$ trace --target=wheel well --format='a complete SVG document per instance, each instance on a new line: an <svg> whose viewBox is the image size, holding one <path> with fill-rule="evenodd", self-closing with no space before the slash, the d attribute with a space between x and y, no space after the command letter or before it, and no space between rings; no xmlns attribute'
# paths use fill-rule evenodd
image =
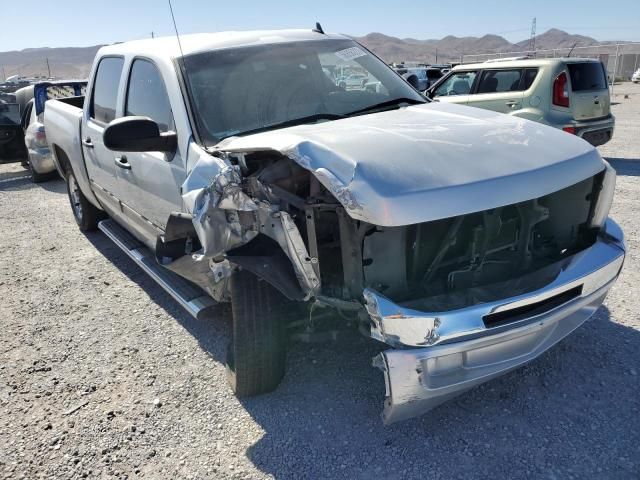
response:
<svg viewBox="0 0 640 480"><path fill-rule="evenodd" d="M65 152L61 148L56 145L53 145L54 154L56 158L61 169L65 179L72 170L71 164L69 159Z"/></svg>

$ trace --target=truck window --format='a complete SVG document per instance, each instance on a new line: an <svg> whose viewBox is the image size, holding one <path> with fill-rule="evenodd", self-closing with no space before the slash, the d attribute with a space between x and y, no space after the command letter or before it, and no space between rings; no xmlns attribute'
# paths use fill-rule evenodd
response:
<svg viewBox="0 0 640 480"><path fill-rule="evenodd" d="M118 88L123 67L124 62L123 58L107 57L101 60L98 66L90 108L90 117L100 122L108 123L115 118Z"/></svg>
<svg viewBox="0 0 640 480"><path fill-rule="evenodd" d="M160 73L154 64L148 61L140 59L136 59L132 65L127 91L125 113L126 116L146 116L151 118L158 124L160 131L165 132L174 129L174 124L172 112L167 92L162 78Z"/></svg>
<svg viewBox="0 0 640 480"><path fill-rule="evenodd" d="M481 77L479 85L476 93L480 94L485 93L495 93L515 91L519 91L520 79L523 73L521 69L514 69L510 70L494 70L484 71Z"/></svg>

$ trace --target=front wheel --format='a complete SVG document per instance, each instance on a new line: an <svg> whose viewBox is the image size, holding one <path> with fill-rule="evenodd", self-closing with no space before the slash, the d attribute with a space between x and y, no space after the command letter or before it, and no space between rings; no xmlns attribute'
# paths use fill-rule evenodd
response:
<svg viewBox="0 0 640 480"><path fill-rule="evenodd" d="M234 273L231 279L231 293L233 320L232 337L227 353L227 376L234 393L239 397L252 396L272 391L278 386L285 372L286 350L285 319L283 315L286 299L272 286L248 271L241 270Z"/></svg>
<svg viewBox="0 0 640 480"><path fill-rule="evenodd" d="M67 190L74 218L81 231L91 231L96 230L98 221L103 218L102 212L87 200L82 192L72 171L67 175Z"/></svg>

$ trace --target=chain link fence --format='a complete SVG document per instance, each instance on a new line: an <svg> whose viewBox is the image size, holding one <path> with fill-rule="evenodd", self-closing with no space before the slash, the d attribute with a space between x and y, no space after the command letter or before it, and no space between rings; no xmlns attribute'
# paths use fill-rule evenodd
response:
<svg viewBox="0 0 640 480"><path fill-rule="evenodd" d="M474 54L464 54L460 56L460 63L476 63L494 59L527 56L538 58L550 58L570 56L575 57L600 59L606 67L610 79L615 78L616 81L628 81L636 70L640 67L640 42L630 42L626 43L616 43L587 46L581 46L551 49L544 49L532 51L507 52Z"/></svg>

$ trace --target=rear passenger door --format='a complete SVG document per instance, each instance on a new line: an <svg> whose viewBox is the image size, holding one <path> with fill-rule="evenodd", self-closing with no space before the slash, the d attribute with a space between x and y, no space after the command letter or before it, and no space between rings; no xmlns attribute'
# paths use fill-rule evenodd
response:
<svg viewBox="0 0 640 480"><path fill-rule="evenodd" d="M123 57L103 57L98 65L93 84L89 107L85 115L81 141L88 174L94 189L95 194L106 209L117 213L120 209L118 201L120 195L116 173L115 158L115 153L104 146L103 139L103 133L108 123L116 117L118 94L124 62Z"/></svg>
<svg viewBox="0 0 640 480"><path fill-rule="evenodd" d="M474 93L469 98L468 105L507 114L521 109L523 104L523 84L524 68L514 68L512 69L506 69L484 70L482 71Z"/></svg>
<svg viewBox="0 0 640 480"><path fill-rule="evenodd" d="M180 194L180 188L186 177L185 163L178 149L174 154L159 152L119 152L117 161L118 169L118 177L121 183L121 199L125 213L129 218L132 226L150 244L155 244L156 236L163 232L170 213L182 210L182 198ZM161 73L155 64L149 60L137 57L132 63L129 71L124 100L124 116L148 116L157 123L161 132L176 131L170 100Z"/></svg>

